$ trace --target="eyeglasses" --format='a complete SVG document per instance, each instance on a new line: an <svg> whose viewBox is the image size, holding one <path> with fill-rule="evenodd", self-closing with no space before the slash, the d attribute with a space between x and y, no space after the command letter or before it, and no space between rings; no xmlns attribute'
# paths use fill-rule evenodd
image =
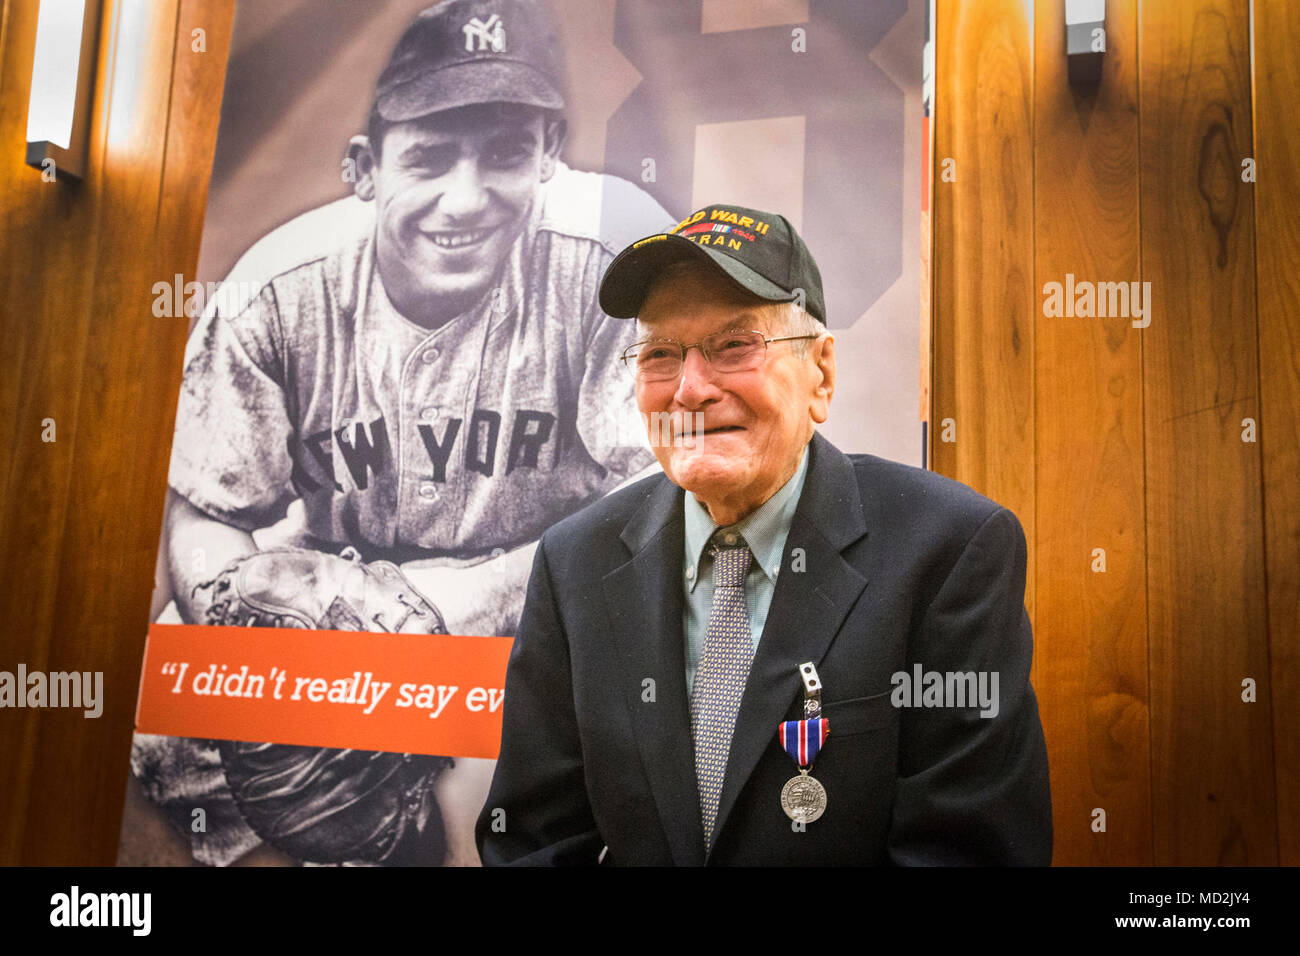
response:
<svg viewBox="0 0 1300 956"><path fill-rule="evenodd" d="M620 361L642 381L651 382L674 380L680 375L688 349L698 348L707 363L716 371L725 373L752 370L760 365L769 343L776 342L819 338L818 334L795 335L769 338L757 331L727 331L711 335L694 344L684 345L673 340L659 339L636 343L623 352Z"/></svg>

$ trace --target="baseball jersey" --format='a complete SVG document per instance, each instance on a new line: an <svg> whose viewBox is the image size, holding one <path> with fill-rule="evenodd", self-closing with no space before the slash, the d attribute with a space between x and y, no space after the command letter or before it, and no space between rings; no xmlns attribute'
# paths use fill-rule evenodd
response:
<svg viewBox="0 0 1300 956"><path fill-rule="evenodd" d="M351 196L307 213L266 235L245 254L200 319L188 341L169 476L170 486L201 511L249 532L275 524L294 500L302 500L308 538L353 545L368 559L447 558L448 563L473 563L536 539L550 525L655 461L635 411L633 378L616 359L633 340L633 323L607 317L596 304L599 279L615 253L634 239L670 226L673 218L645 192L625 180L559 166L550 180L540 186L524 227L487 293L475 307L432 331L399 314L389 300L376 267L374 205Z"/></svg>

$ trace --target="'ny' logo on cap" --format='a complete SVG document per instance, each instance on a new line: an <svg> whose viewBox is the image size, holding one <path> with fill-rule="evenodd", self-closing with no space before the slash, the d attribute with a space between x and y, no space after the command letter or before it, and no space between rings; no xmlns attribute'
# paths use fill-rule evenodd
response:
<svg viewBox="0 0 1300 956"><path fill-rule="evenodd" d="M462 29L465 35L465 48L467 52L483 51L490 50L499 53L505 51L505 36L503 23L498 14L493 14L485 22L474 16ZM477 40L477 49L474 45Z"/></svg>

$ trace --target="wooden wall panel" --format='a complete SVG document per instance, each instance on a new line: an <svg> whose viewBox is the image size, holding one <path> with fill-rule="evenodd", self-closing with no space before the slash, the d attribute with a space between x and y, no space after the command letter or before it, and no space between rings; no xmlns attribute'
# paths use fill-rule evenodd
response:
<svg viewBox="0 0 1300 956"><path fill-rule="evenodd" d="M1032 559L1035 538L1033 341L1036 299L1033 293L1033 106L1030 61L1030 19L1022 0L938 0L936 12L933 221L935 249L944 251L934 261L931 446L932 468L968 484L1014 511L1024 528ZM956 442L944 442L945 418L954 421ZM1027 579L1026 602L1033 617L1033 570ZM956 181L945 180L945 162L951 158Z"/></svg>
<svg viewBox="0 0 1300 956"><path fill-rule="evenodd" d="M1112 0L1107 5L1107 44L1101 84L1091 88L1070 86L1064 54L1064 9L1059 0L1039 0L1035 7L1035 170L1036 406L1036 562L1035 675L1054 786L1055 861L1070 864L1126 864L1151 861L1146 625L1141 333L1126 316L1100 318L1043 316L1043 287L1048 282L1066 283L1067 273L1084 282L1128 282L1139 279L1137 71L1137 0ZM1105 811L1105 832L1094 831L1094 809Z"/></svg>
<svg viewBox="0 0 1300 956"><path fill-rule="evenodd" d="M1167 865L1272 864L1277 858L1260 482L1259 444L1242 442L1242 418L1260 419L1256 338L1253 191L1241 178L1241 161L1252 154L1248 5L1234 0L1145 0L1140 7L1139 80L1141 147L1142 277L1152 283L1152 325L1143 331L1154 862ZM1242 679L1250 677L1259 683L1259 703L1242 703Z"/></svg>
<svg viewBox="0 0 1300 956"><path fill-rule="evenodd" d="M5 256L4 300L24 315L22 353L5 355L4 367L21 385L0 399L15 440L0 522L0 621L25 620L22 632L5 631L4 665L24 661L33 669L103 671L105 714L96 721L68 711L23 711L21 727L9 721L0 740L0 765L13 772L14 785L0 790L0 863L110 863L114 862L165 482L186 320L152 316L153 282L194 271L223 83L234 0L108 0L103 13L89 175L81 185L41 183L37 173L4 157L6 211L24 224L23 243ZM6 146L22 138L35 16L6 18L4 79L0 92L0 131ZM59 411L57 443L40 443L39 419L52 407ZM191 29L205 28L206 51L191 49ZM34 246L56 251L38 262L23 254ZM36 6L9 0L13 9Z"/></svg>
<svg viewBox="0 0 1300 956"><path fill-rule="evenodd" d="M1296 105L1300 98L1300 5L1291 0L1254 0L1255 152L1258 176L1254 187L1260 376L1260 443L1263 471L1267 598L1271 659L1270 692L1272 707L1280 864L1300 866L1300 217L1300 132L1296 124Z"/></svg>
<svg viewBox="0 0 1300 956"><path fill-rule="evenodd" d="M49 670L51 633L58 582L59 549L75 466L77 422L98 217L94 177L102 164L103 138L91 132L87 183L48 183L22 161L38 4L8 0L5 11L4 72L0 101L0 170L6 252L0 259L0 282L5 348L2 354L0 441L10 454L4 462L3 496L0 500L0 626L3 630L3 667L11 671L21 662L33 670ZM7 713L0 739L0 764L18 785L0 788L0 863L20 863L20 843L29 805L40 728L54 721L85 732L93 723L75 712L22 710ZM103 113L103 69L97 74L95 114ZM100 26L99 61L103 64L111 30ZM42 422L54 419L55 442L42 442Z"/></svg>
<svg viewBox="0 0 1300 956"><path fill-rule="evenodd" d="M1253 89L1247 0L1111 0L1101 84L1092 89L1067 85L1061 3L1039 0L1028 25L1016 3L938 0L936 28L932 466L1030 515L1030 604L1035 623L1035 680L1051 758L1058 863L1257 864L1300 863L1300 469L1300 141L1293 109L1300 96L1300 7L1285 0L1256 0ZM1125 317L1088 319L1042 316L1042 286L1070 273L1079 281L1151 282L1151 326L1135 330ZM998 327L997 316L1022 316L1020 268L1032 275L1030 337L1013 321ZM1031 77L1034 98L1027 108L1016 98L1016 77ZM1106 834L1088 830L1093 806L1107 810ZM1257 157L1259 184L1242 181L1242 160ZM957 420L957 443L941 442L944 417ZM1092 548L1106 549L1106 573L1091 572ZM1241 701L1245 677L1258 684L1257 703ZM1242 441L1246 418L1257 423L1258 442ZM956 183L942 178L947 158L955 159ZM1021 147L1027 133L1035 150L1027 168ZM1019 488L1018 477L1032 472L1033 487ZM1017 214L1029 198L1032 224ZM1032 31L1032 54L1019 40Z"/></svg>
<svg viewBox="0 0 1300 956"><path fill-rule="evenodd" d="M139 574L144 554L131 542L147 513L130 497L141 434L158 424L157 400L152 409L141 408L142 393L161 383L144 375L143 353L156 348L168 355L168 344L150 310L154 275L153 248L165 147L176 29L177 2L139 4L138 0L116 0L106 10L114 34L106 65L109 81L104 161L90 185L100 217L91 294L77 425L76 471L71 484L62 539L49 663L50 670L103 670L106 696L102 727L94 735L72 721L40 720L33 773L37 781L56 779L60 765L95 767L99 774L72 787L51 788L41 796L42 813L28 815L21 858L60 865L103 855L115 812L120 817L122 793L117 785L125 754L102 754L101 732L121 741L133 723L134 705L122 692L133 669L114 641L139 645L140 619L131 610L147 606L152 576ZM88 829L82 841L59 840L64 821L76 818ZM132 71L137 96L116 96Z"/></svg>

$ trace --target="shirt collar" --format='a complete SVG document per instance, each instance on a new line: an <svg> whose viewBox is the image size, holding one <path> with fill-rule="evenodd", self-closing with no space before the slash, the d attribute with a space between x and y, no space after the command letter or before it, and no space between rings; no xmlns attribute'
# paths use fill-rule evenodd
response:
<svg viewBox="0 0 1300 956"><path fill-rule="evenodd" d="M781 554L803 486L807 468L808 448L805 444L797 470L784 485L755 511L730 527L742 535L754 556L756 565L775 583L781 560ZM685 567L687 591L693 591L700 577L700 562L703 550L719 526L713 520L706 509L691 492L684 495L685 527Z"/></svg>

